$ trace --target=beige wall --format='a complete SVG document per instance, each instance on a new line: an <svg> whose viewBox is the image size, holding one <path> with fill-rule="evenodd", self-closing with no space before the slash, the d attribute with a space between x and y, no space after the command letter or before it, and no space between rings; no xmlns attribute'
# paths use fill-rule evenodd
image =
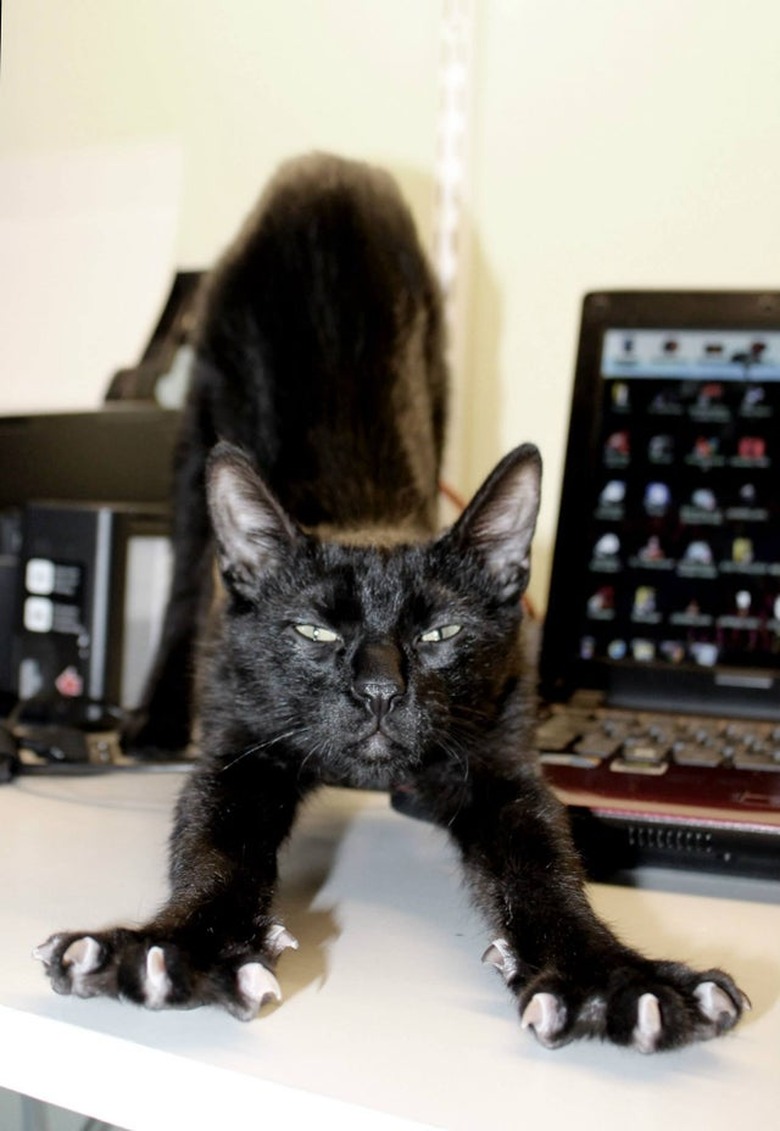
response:
<svg viewBox="0 0 780 1131"><path fill-rule="evenodd" d="M179 248L181 262L195 266L212 259L254 200L259 187L281 158L315 147L386 162L396 170L424 223L430 223L431 193L420 177L430 169L435 122L439 0L234 0L210 3L184 0L10 0L5 4L0 112L0 154L168 139L182 145L184 170Z"/></svg>
<svg viewBox="0 0 780 1131"><path fill-rule="evenodd" d="M770 0L477 0L471 183L468 211L472 250L452 478L468 493L503 451L525 438L540 443L546 462L546 496L537 542L532 594L542 603L548 575L579 304L585 290L613 286L777 287L780 282L780 161L775 150L780 132L780 5ZM10 0L4 6L2 78L0 85L0 157L169 139L180 148L183 164L177 262L191 266L208 262L231 233L275 163L287 155L316 146L386 163L400 178L427 237L431 236L440 0L230 0L218 5L179 0ZM30 375L31 406L60 404L55 374ZM97 404L105 384L98 375L83 396ZM0 286L13 287L14 265L2 265ZM13 402L0 377L0 413Z"/></svg>

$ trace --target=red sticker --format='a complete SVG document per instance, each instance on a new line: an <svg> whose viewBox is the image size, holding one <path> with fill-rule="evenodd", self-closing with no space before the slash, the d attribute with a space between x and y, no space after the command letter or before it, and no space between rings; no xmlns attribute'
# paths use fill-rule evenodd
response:
<svg viewBox="0 0 780 1131"><path fill-rule="evenodd" d="M83 695L83 678L75 667L69 666L62 671L55 681L55 687L62 696L67 697L77 697Z"/></svg>

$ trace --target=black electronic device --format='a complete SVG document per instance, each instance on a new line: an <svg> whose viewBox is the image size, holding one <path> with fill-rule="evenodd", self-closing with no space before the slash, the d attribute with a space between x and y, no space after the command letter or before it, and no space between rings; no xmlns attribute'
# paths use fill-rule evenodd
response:
<svg viewBox="0 0 780 1131"><path fill-rule="evenodd" d="M169 586L170 560L168 509L155 504L81 503L52 501L29 503L23 511L13 663L18 699L24 701L58 696L129 708L136 704L159 629Z"/></svg>
<svg viewBox="0 0 780 1131"><path fill-rule="evenodd" d="M546 774L563 799L574 809L580 843L601 869L648 862L780 876L780 294L757 292L608 292L591 294L584 301L554 561L541 655L541 688L547 706L537 735Z"/></svg>
<svg viewBox="0 0 780 1131"><path fill-rule="evenodd" d="M44 503L86 514L113 513L120 527L133 514L150 513L161 530L169 504L173 460L180 413L147 405L123 405L94 412L46 414L0 418L0 692L1 708L5 713L13 706L18 688L19 665L11 656L23 580L20 569L22 527L30 536L31 508ZM157 552L164 554L164 549L158 541Z"/></svg>

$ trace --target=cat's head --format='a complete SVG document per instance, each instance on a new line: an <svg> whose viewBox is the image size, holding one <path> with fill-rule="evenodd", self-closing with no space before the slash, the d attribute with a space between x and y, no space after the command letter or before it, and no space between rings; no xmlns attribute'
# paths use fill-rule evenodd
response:
<svg viewBox="0 0 780 1131"><path fill-rule="evenodd" d="M519 679L520 597L528 581L530 547L539 504L541 458L529 444L510 453L488 478L455 525L428 543L377 544L370 538L323 539L302 530L284 510L240 450L222 442L212 452L208 470L208 497L219 562L228 595L219 640L221 694L229 694L240 732L253 735L268 755L294 752L309 769L326 780L380 787L400 780L423 759L450 758L465 763L466 753L501 719Z"/></svg>

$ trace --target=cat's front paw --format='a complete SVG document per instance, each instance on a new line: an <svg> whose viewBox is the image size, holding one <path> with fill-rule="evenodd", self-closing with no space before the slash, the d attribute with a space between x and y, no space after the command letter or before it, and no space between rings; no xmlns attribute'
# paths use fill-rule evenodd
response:
<svg viewBox="0 0 780 1131"><path fill-rule="evenodd" d="M508 942L499 938L485 952L484 961L498 968L509 985L518 992L522 1028L529 1028L544 1047L557 1048L577 1038L599 1038L649 1054L720 1036L734 1027L751 1003L730 976L719 970L697 972L680 963L650 961L637 956L599 970L597 961L586 978L562 974L553 970L543 971L521 986L517 986L519 964Z"/></svg>
<svg viewBox="0 0 780 1131"><path fill-rule="evenodd" d="M173 1008L191 1008L201 1005L220 1005L240 1020L252 1020L268 1000L281 1001L282 996L278 981L270 968L284 949L298 947L297 940L280 924L273 924L268 930L261 952L205 960L181 943L156 936L154 932L119 928L103 932L55 934L33 951L33 956L41 961L55 992L83 997L106 996L128 1000L152 1009Z"/></svg>

